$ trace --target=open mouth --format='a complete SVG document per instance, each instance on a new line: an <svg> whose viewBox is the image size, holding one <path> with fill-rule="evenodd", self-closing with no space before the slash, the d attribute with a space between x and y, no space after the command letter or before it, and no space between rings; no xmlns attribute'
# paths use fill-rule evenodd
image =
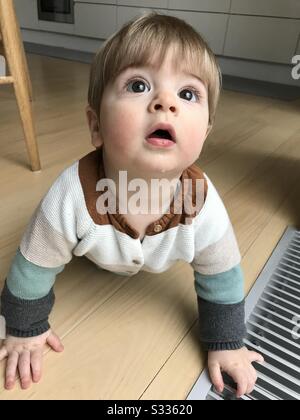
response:
<svg viewBox="0 0 300 420"><path fill-rule="evenodd" d="M155 138L165 139L169 140L174 141L173 137L172 136L168 130L159 129L155 131L148 137Z"/></svg>
<svg viewBox="0 0 300 420"><path fill-rule="evenodd" d="M147 142L151 144L156 147L165 148L170 148L176 144L176 134L175 130L171 124L164 122L160 122L153 126L146 138Z"/></svg>

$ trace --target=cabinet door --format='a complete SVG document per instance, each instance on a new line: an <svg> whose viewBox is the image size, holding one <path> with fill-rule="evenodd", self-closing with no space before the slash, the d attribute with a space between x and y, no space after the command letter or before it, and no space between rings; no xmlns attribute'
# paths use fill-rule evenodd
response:
<svg viewBox="0 0 300 420"><path fill-rule="evenodd" d="M115 5L117 4L117 0L74 0L75 3L88 3L92 4L90 3L99 4L110 4Z"/></svg>
<svg viewBox="0 0 300 420"><path fill-rule="evenodd" d="M290 63L296 49L299 32L299 21L294 19L286 19L272 18L256 17L232 15L230 17L224 52L224 56L230 56L248 59L282 63Z"/></svg>
<svg viewBox="0 0 300 420"><path fill-rule="evenodd" d="M168 0L118 0L117 3L121 6L134 6L142 8L163 8L167 9L168 5Z"/></svg>
<svg viewBox="0 0 300 420"><path fill-rule="evenodd" d="M221 12L225 12L225 13L229 12L230 6L230 0L184 0L186 1L178 0L169 0L169 9L202 11Z"/></svg>
<svg viewBox="0 0 300 420"><path fill-rule="evenodd" d="M118 6L117 9L117 29L119 29L126 23L136 17L140 16L146 12L155 11L168 15L169 11L166 9L152 9L146 8L128 7Z"/></svg>
<svg viewBox="0 0 300 420"><path fill-rule="evenodd" d="M170 11L170 14L184 20L188 23L197 31L202 35L207 42L214 53L219 55L223 54L223 48L227 22L228 18L228 15L224 14L207 13L193 12L183 12Z"/></svg>
<svg viewBox="0 0 300 420"><path fill-rule="evenodd" d="M116 29L116 6L110 5L90 4L76 3L75 8L75 35L104 39L108 38Z"/></svg>
<svg viewBox="0 0 300 420"><path fill-rule="evenodd" d="M300 18L300 0L232 0L231 13L255 15L270 16L286 17L295 18Z"/></svg>
<svg viewBox="0 0 300 420"><path fill-rule="evenodd" d="M14 2L16 13L20 27L23 28L34 29L38 29L38 18L37 1L35 0L14 0Z"/></svg>

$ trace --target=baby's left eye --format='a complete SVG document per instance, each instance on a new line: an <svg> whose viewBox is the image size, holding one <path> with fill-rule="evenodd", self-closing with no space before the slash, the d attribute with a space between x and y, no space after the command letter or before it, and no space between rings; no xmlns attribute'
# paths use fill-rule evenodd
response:
<svg viewBox="0 0 300 420"><path fill-rule="evenodd" d="M150 89L144 81L139 79L135 79L128 82L126 86L128 91L136 93L142 93L146 91L146 89Z"/></svg>
<svg viewBox="0 0 300 420"><path fill-rule="evenodd" d="M180 96L181 95L183 94L183 99L185 99L191 102L195 102L199 100L200 98L200 93L197 91L193 89L184 89L180 92ZM194 98L195 100L192 99Z"/></svg>

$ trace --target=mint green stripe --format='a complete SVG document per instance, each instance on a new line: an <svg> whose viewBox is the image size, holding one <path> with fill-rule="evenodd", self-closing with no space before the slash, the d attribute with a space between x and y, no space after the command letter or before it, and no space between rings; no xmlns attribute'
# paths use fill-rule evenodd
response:
<svg viewBox="0 0 300 420"><path fill-rule="evenodd" d="M204 275L194 271L195 279L195 288L198 296L210 302L225 304L233 304L241 302L244 298L244 276L240 264L239 264L229 271L213 275Z"/></svg>
<svg viewBox="0 0 300 420"><path fill-rule="evenodd" d="M18 250L13 260L7 279L7 287L14 296L22 299L31 300L39 299L46 296L54 285L56 275L63 271L65 265L54 268L47 268L41 267L30 262L23 256L19 249Z"/></svg>

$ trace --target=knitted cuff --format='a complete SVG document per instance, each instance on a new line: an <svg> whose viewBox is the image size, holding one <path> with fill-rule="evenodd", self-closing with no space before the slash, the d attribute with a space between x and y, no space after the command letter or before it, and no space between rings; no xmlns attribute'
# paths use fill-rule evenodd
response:
<svg viewBox="0 0 300 420"><path fill-rule="evenodd" d="M12 294L5 283L5 284L1 297L1 315L3 315L6 321L6 333L13 336L20 337L31 337L40 335L49 330L50 326L48 322L48 317L54 304L55 298L53 291L53 289L51 289L48 295L40 299L32 300L27 300L18 298Z"/></svg>
<svg viewBox="0 0 300 420"><path fill-rule="evenodd" d="M245 319L244 300L242 302L235 304L219 304L206 301L198 296L199 323L200 331L200 339L205 350L213 351L230 350L234 350L244 347L243 341L246 333Z"/></svg>

